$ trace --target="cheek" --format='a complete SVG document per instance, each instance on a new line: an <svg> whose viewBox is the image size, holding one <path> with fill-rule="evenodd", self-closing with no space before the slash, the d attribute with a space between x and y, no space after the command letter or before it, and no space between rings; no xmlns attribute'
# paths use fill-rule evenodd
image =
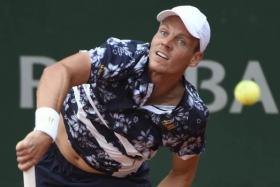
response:
<svg viewBox="0 0 280 187"><path fill-rule="evenodd" d="M152 39L151 44L151 48L152 48L156 45L157 41L156 37L155 35Z"/></svg>
<svg viewBox="0 0 280 187"><path fill-rule="evenodd" d="M157 45L158 42L157 41L156 37L153 37L152 42L151 40L149 54L151 55L154 50L155 52L155 49Z"/></svg>
<svg viewBox="0 0 280 187"><path fill-rule="evenodd" d="M183 53L178 53L174 54L174 63L171 63L175 65L175 63L177 67L183 68L185 69L190 63L191 59L191 55L187 55L185 51L185 55L183 51Z"/></svg>
<svg viewBox="0 0 280 187"><path fill-rule="evenodd" d="M182 61L187 62L185 61L190 61L192 55L191 54L190 55L188 51L184 50L176 50L178 51L174 52L174 54L173 54L176 60L181 62Z"/></svg>

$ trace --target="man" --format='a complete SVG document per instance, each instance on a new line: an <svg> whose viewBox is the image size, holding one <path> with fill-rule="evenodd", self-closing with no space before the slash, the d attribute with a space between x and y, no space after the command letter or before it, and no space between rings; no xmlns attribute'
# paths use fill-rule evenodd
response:
<svg viewBox="0 0 280 187"><path fill-rule="evenodd" d="M203 53L210 39L210 28L206 18L198 9L192 6L180 6L160 12L157 17L160 25L150 44L132 40L122 40L115 38L109 38L104 44L99 47L70 56L45 69L41 78L37 93L37 108L35 118L35 129L16 145L16 150L18 166L21 170L26 170L36 164L36 182L38 187L53 186L86 187L103 186L151 186L148 176L148 171L145 161L153 157L159 147L167 147L173 152L172 169L159 185L160 187L169 186L190 186L195 175L199 155L204 149L204 135L208 114L208 110L195 89L184 77L184 73L187 67L195 67L203 57Z"/></svg>

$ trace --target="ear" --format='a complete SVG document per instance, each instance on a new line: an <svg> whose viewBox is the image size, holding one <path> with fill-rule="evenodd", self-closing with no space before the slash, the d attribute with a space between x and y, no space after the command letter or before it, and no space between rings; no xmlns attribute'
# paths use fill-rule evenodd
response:
<svg viewBox="0 0 280 187"><path fill-rule="evenodd" d="M190 62L189 66L192 67L196 67L198 64L203 58L203 53L201 52L195 52Z"/></svg>

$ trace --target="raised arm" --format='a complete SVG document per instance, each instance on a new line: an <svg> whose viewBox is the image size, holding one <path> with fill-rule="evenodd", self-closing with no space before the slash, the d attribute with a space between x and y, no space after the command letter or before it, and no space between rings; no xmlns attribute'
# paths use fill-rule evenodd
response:
<svg viewBox="0 0 280 187"><path fill-rule="evenodd" d="M36 117L38 113L40 120L39 124L42 126L35 131L30 132L25 138L16 145L16 152L18 164L19 169L23 170L27 170L34 165L38 163L41 158L48 149L51 144L54 140L54 137L49 135L52 133L47 133L45 132L56 131L52 134L56 134L59 117L59 112L62 106L64 100L69 89L73 86L81 84L86 83L89 78L90 72L90 58L87 52L81 52L68 57L46 68L45 69L41 77L37 91L37 108L45 110L37 113L38 109L36 112ZM53 117L53 119L49 121L56 121L56 125L45 121ZM45 126L47 130L40 130L45 128Z"/></svg>
<svg viewBox="0 0 280 187"><path fill-rule="evenodd" d="M192 156L190 157L186 160L184 160L180 158L174 154L172 159L172 163L173 167L169 174L164 178L158 186L159 187L168 187L172 186L177 187L190 187L195 176L196 172L197 165L199 158L199 156Z"/></svg>

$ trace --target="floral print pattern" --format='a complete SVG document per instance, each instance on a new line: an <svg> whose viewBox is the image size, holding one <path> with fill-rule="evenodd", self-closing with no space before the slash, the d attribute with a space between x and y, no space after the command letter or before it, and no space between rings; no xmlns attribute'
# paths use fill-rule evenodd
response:
<svg viewBox="0 0 280 187"><path fill-rule="evenodd" d="M103 45L89 51L91 62L91 72L89 80L87 84L76 87L80 95L79 99L76 98L73 89L70 90L64 102L63 113L66 128L70 142L79 155L90 165L94 168L109 174L116 172L122 167L122 163L118 162L108 154L97 139L86 127L77 114L80 109L86 112L86 117L96 129L98 133L102 135L108 144L112 144L123 155L133 159L144 160L150 159L159 148L163 146L168 148L179 156L194 154L199 154L204 150L205 140L204 134L209 113L207 108L199 96L196 90L189 82L185 80L185 91L182 101L169 113L157 114L141 107L145 102L151 93L153 86L149 79L147 69L148 61L149 44L132 40L122 40L115 38L109 38ZM142 155L131 155L115 134L118 134L125 138ZM92 101L105 121L108 126L105 126L92 107L90 100ZM85 94L85 88L89 89L90 99Z"/></svg>

